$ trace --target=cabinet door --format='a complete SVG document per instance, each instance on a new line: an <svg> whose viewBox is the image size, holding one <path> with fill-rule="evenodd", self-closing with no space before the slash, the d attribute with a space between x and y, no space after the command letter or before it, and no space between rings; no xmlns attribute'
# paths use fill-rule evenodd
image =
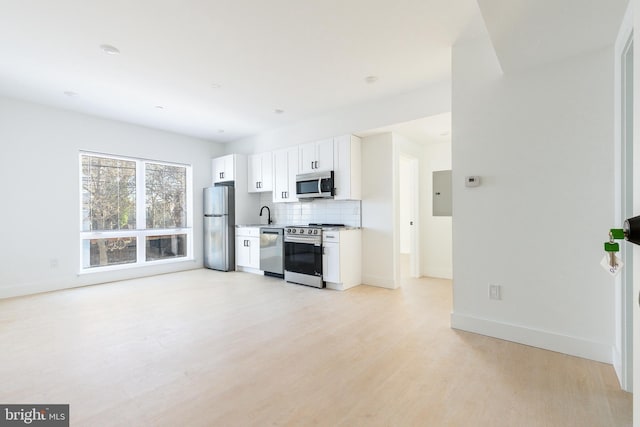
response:
<svg viewBox="0 0 640 427"><path fill-rule="evenodd" d="M262 173L262 158L259 154L257 155L252 155L248 156L248 192L260 192L260 184Z"/></svg>
<svg viewBox="0 0 640 427"><path fill-rule="evenodd" d="M250 238L243 236L236 236L236 262L237 266L246 267L251 267L251 256L250 247L247 243L250 239Z"/></svg>
<svg viewBox="0 0 640 427"><path fill-rule="evenodd" d="M250 237L252 238L247 238L249 247L249 268L260 269L260 239L255 237Z"/></svg>
<svg viewBox="0 0 640 427"><path fill-rule="evenodd" d="M339 243L323 243L323 280L329 282L336 283L340 283L340 254Z"/></svg>
<svg viewBox="0 0 640 427"><path fill-rule="evenodd" d="M361 200L361 140L355 136L349 135L346 135L334 138L334 174L335 200Z"/></svg>
<svg viewBox="0 0 640 427"><path fill-rule="evenodd" d="M270 152L258 154L248 156L248 192L261 192L272 191L273 187L273 179L272 175L273 171L272 160L272 153Z"/></svg>
<svg viewBox="0 0 640 427"><path fill-rule="evenodd" d="M212 173L213 183L235 180L234 169L234 155L228 155L217 158L212 159Z"/></svg>
<svg viewBox="0 0 640 427"><path fill-rule="evenodd" d="M289 149L288 156L288 189L286 193L285 201L290 202L297 202L298 200L296 193L296 176L299 172L299 164L298 159L299 155L299 151L298 147L294 147Z"/></svg>
<svg viewBox="0 0 640 427"><path fill-rule="evenodd" d="M224 181L231 181L235 180L235 156L232 154L223 157L224 163Z"/></svg>
<svg viewBox="0 0 640 427"><path fill-rule="evenodd" d="M273 190L273 157L271 152L266 152L261 154L261 181L260 190L265 192Z"/></svg>
<svg viewBox="0 0 640 427"><path fill-rule="evenodd" d="M224 180L224 158L215 158L213 159L212 160L212 182L215 183L220 182Z"/></svg>
<svg viewBox="0 0 640 427"><path fill-rule="evenodd" d="M333 138L323 140L316 142L316 157L314 165L314 171L329 171L334 169L334 149Z"/></svg>
<svg viewBox="0 0 640 427"><path fill-rule="evenodd" d="M316 143L315 142L311 143L305 144L299 146L299 173L309 173L315 171L316 153Z"/></svg>
<svg viewBox="0 0 640 427"><path fill-rule="evenodd" d="M273 176L274 180L273 185L273 202L287 202L287 193L290 189L289 184L290 177L289 176L289 156L290 150L281 150L273 152L273 165L274 171ZM297 156L295 160L297 167Z"/></svg>

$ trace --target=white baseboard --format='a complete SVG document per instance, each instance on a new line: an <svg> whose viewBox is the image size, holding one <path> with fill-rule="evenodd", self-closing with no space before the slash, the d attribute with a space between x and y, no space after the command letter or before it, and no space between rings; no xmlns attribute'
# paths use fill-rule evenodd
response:
<svg viewBox="0 0 640 427"><path fill-rule="evenodd" d="M432 271L427 271L424 273L422 273L422 277L426 277L440 279L452 280L452 275L448 273L444 272Z"/></svg>
<svg viewBox="0 0 640 427"><path fill-rule="evenodd" d="M183 271L198 269L202 268L202 264L189 259L188 261L161 265L103 272L95 272L83 274L70 274L44 278L45 279L26 282L0 285L0 299L16 297L87 286L145 277Z"/></svg>
<svg viewBox="0 0 640 427"><path fill-rule="evenodd" d="M622 359L622 355L614 345L612 351L612 363L618 379L620 385L623 389L623 380Z"/></svg>
<svg viewBox="0 0 640 427"><path fill-rule="evenodd" d="M610 364L612 363L612 350L611 346L578 338L494 321L461 314L451 313L451 327L457 329L497 338L570 355Z"/></svg>
<svg viewBox="0 0 640 427"><path fill-rule="evenodd" d="M396 289L395 282L393 278L385 278L377 276L367 276L363 275L362 279L362 283L366 285L374 286L379 287L391 289Z"/></svg>

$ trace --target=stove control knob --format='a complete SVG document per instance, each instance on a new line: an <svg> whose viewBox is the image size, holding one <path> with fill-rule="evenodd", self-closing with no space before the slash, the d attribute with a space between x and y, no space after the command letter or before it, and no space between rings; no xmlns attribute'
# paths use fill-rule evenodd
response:
<svg viewBox="0 0 640 427"><path fill-rule="evenodd" d="M287 233L291 233L293 231L290 229L291 228L287 229Z"/></svg>
<svg viewBox="0 0 640 427"><path fill-rule="evenodd" d="M314 230L314 234L318 235L316 234L318 234L318 230L316 230L318 229Z"/></svg>

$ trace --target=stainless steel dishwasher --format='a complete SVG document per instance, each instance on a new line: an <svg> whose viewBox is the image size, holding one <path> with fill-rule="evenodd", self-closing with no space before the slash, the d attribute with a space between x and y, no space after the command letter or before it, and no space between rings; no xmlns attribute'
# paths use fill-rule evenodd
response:
<svg viewBox="0 0 640 427"><path fill-rule="evenodd" d="M284 229L275 227L260 227L260 270L264 271L264 274L275 277L284 278L284 268L283 264L284 256Z"/></svg>

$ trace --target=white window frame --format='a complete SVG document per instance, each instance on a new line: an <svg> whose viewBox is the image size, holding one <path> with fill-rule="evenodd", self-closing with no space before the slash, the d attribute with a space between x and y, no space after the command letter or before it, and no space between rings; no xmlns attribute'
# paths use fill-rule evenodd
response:
<svg viewBox="0 0 640 427"><path fill-rule="evenodd" d="M79 168L79 264L79 274L113 271L167 264L186 262L194 260L193 242L193 188L192 165L179 163L85 151L80 151L78 156ZM82 156L92 156L136 162L136 229L130 230L115 230L83 231L83 183ZM148 163L170 166L178 166L186 168L186 228L150 229L146 229L146 206L145 181L146 167ZM84 267L85 250L83 240L96 239L119 238L117 237L136 237L137 262L97 267ZM187 240L185 256L181 257L146 261L146 236L161 236L185 233Z"/></svg>

